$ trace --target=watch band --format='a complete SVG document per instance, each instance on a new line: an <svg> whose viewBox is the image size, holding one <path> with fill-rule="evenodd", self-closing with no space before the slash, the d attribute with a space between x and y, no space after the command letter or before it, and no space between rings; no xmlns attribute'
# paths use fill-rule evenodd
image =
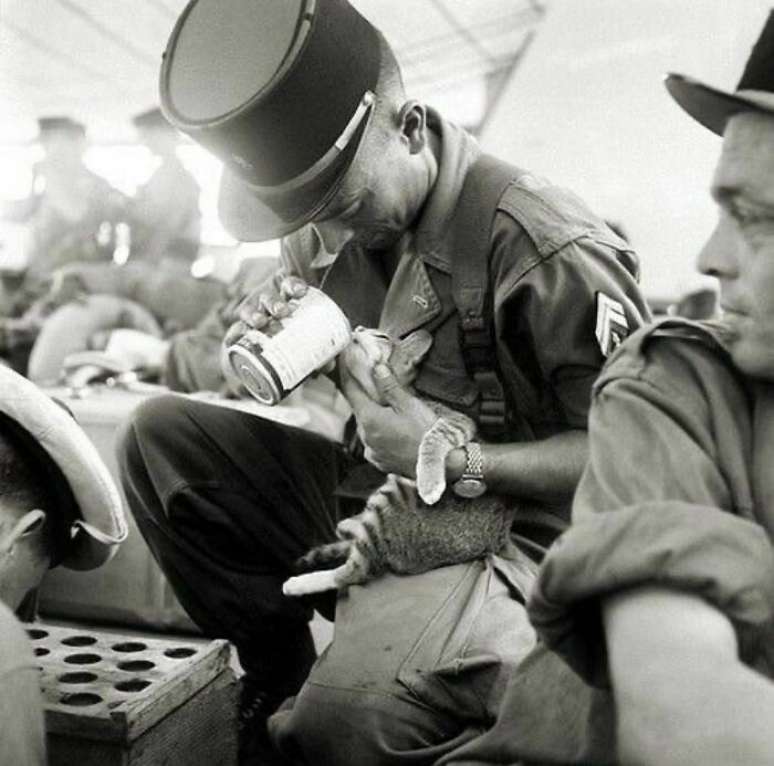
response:
<svg viewBox="0 0 774 766"><path fill-rule="evenodd" d="M463 474L464 477L477 479L483 482L483 456L480 444L474 441L470 441L464 448L466 453L466 465Z"/></svg>
<svg viewBox="0 0 774 766"><path fill-rule="evenodd" d="M483 475L483 455L480 443L472 441L464 446L466 454L466 464L462 475L458 481L454 483L452 488L455 494L464 498L475 498L485 493L487 489Z"/></svg>

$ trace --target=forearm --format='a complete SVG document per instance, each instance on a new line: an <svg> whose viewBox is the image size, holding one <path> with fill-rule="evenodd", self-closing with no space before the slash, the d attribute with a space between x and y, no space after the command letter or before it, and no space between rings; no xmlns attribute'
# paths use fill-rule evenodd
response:
<svg viewBox="0 0 774 766"><path fill-rule="evenodd" d="M586 462L588 442L586 431L574 430L555 435L542 441L499 444L483 443L482 448L484 460L484 477L490 491L553 503L568 502L572 497ZM462 474L466 460L464 449L453 450L447 460L447 484L456 481Z"/></svg>
<svg viewBox="0 0 774 766"><path fill-rule="evenodd" d="M609 663L617 709L619 754L622 763L641 766L723 766L732 762L754 766L774 763L774 734L770 726L774 713L774 687L771 682L738 662L735 632L726 617L696 596L656 588L644 588L610 598L604 603L605 626L608 641Z"/></svg>

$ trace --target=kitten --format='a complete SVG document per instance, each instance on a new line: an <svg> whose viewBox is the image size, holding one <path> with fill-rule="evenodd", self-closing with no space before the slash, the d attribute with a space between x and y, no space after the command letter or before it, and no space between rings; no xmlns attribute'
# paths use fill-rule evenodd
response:
<svg viewBox="0 0 774 766"><path fill-rule="evenodd" d="M315 569L343 561L338 567L292 577L283 584L285 595L298 596L363 583L387 571L403 574L416 574L445 565L459 563L500 551L508 541L515 504L493 494L474 499L463 499L445 491L445 458L450 451L464 445L475 436L476 428L472 419L439 403L427 400L439 417L424 436L419 447L415 482L390 474L385 484L370 496L362 513L339 522L337 533L342 540L314 548L298 562L301 569ZM373 400L380 401L371 373L378 362L387 362L400 384L408 387L415 378L417 366L433 342L430 333L420 330L395 343L380 331L357 328L350 344L339 357L341 362ZM524 567L533 571L525 556Z"/></svg>

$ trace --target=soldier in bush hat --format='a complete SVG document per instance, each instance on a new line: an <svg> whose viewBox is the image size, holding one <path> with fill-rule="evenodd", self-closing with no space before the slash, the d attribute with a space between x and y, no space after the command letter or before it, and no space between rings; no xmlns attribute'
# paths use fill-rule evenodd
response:
<svg viewBox="0 0 774 766"><path fill-rule="evenodd" d="M293 309L286 299L316 285L337 302L354 325L377 326L399 339L422 327L433 333L433 345L414 382L419 392L479 420L479 440L453 452L447 463L448 491L481 495L491 491L538 502L534 514L521 513L517 526L535 553L554 536L583 465L589 388L607 353L648 314L632 276L632 250L572 194L482 153L473 138L406 94L395 58L383 36L345 0L193 0L179 19L167 47L161 74L162 109L171 122L225 162L219 209L225 226L242 241L283 237L284 280L281 291L259 290L243 302L233 338L256 326L272 332L271 322ZM245 673L241 731L267 735L260 727L284 696L299 691L315 657L307 622L312 604L283 596L280 588L300 554L335 537L338 520L357 511L388 472L414 477L419 439L435 416L421 397L402 389L386 370L380 381L387 406L369 400L349 379L342 380L366 448L341 445L274 421L163 397L138 410L126 428L121 450L126 491L137 522L185 607L207 634L229 637L237 646ZM280 750L297 762L320 764L428 764L487 725L497 708L505 681L533 641L521 604L529 577L506 554L409 577L384 576L338 600L330 593L311 603L337 622L333 647L320 659L292 708L271 721Z"/></svg>
<svg viewBox="0 0 774 766"><path fill-rule="evenodd" d="M41 701L39 693L39 672L24 632L13 613L25 620L34 619L34 595L46 570L61 564L77 570L94 569L107 562L127 533L120 495L108 471L91 442L67 412L28 381L6 367L0 365L0 677L4 693L0 697L0 762L4 764L45 764L45 756Z"/></svg>
<svg viewBox="0 0 774 766"><path fill-rule="evenodd" d="M669 319L634 334L619 350L598 379L590 419L590 462L575 496L572 527L546 556L530 606L530 616L544 642L561 656L543 696L525 674L512 685L495 729L449 761L460 764L512 763L527 753L540 763L627 763L684 766L774 763L774 738L769 722L774 714L774 448L774 11L768 18L735 92L724 91L683 75L668 75L665 86L687 114L723 139L710 191L720 209L717 225L699 256L698 270L718 280L723 315L717 323ZM525 702L552 711L551 696L590 703L572 715L535 717L530 731L519 724ZM557 684L561 666L578 674ZM540 679L541 664L530 665L532 679Z"/></svg>

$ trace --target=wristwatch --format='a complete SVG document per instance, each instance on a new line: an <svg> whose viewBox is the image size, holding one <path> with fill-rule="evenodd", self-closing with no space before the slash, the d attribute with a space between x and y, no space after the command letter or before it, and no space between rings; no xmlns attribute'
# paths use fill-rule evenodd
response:
<svg viewBox="0 0 774 766"><path fill-rule="evenodd" d="M463 447L466 453L466 464L462 476L452 486L453 492L458 496L464 498L475 498L480 496L488 490L483 477L483 454L479 443L471 441Z"/></svg>

